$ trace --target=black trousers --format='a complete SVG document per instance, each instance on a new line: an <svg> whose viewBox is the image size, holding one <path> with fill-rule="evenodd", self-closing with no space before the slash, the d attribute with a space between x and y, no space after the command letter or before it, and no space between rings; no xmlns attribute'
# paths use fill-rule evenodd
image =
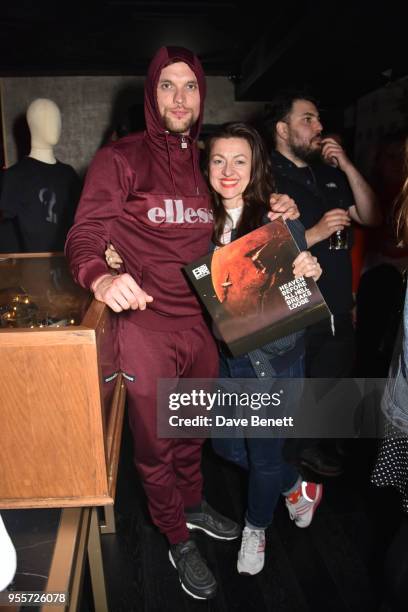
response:
<svg viewBox="0 0 408 612"><path fill-rule="evenodd" d="M357 323L356 338L357 344L356 375L360 377L387 377L402 316L405 294L405 285L403 276L394 266L383 264L371 269L364 273L361 278L357 296Z"/></svg>
<svg viewBox="0 0 408 612"><path fill-rule="evenodd" d="M351 376L353 370L355 355L355 338L354 329L352 324L351 313L342 315L334 316L334 329L332 329L331 321L327 319L307 328L305 337L306 359L305 364L306 374L306 378L327 378L331 379L344 378Z"/></svg>
<svg viewBox="0 0 408 612"><path fill-rule="evenodd" d="M336 384L338 379L350 377L353 370L355 355L355 337L351 314L347 314L339 316L334 316L334 329L333 331L331 319L327 319L307 328L305 338L305 378L315 379L313 383L316 401L320 401ZM303 450L307 448L316 447L319 443L318 439L311 438L295 439L286 439L283 455L288 462L296 463Z"/></svg>

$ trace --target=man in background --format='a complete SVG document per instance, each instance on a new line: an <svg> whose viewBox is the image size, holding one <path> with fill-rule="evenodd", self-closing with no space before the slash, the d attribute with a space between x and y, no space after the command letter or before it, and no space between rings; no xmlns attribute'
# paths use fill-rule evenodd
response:
<svg viewBox="0 0 408 612"><path fill-rule="evenodd" d="M277 191L287 194L295 200L300 210L300 219L306 230L307 245L324 270L318 284L333 316L310 327L306 330L306 376L310 378L342 378L351 376L354 361L355 345L352 317L353 300L352 293L352 270L350 253L351 241L350 226L351 220L365 226L378 225L381 221L381 216L374 192L348 157L343 148L334 138L322 138L323 127L315 100L302 92L289 91L279 93L270 104L266 124L267 131L273 143L272 160ZM315 442L305 443L299 459L302 465L321 475L334 476L342 472L340 460L335 453L325 451ZM336 234L340 242L334 249L331 240ZM337 234L346 231L346 236Z"/></svg>

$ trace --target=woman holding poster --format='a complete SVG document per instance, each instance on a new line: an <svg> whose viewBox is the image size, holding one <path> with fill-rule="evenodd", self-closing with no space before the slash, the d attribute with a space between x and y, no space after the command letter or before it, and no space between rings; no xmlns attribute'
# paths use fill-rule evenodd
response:
<svg viewBox="0 0 408 612"><path fill-rule="evenodd" d="M307 527L311 522L322 495L322 485L303 481L295 467L285 462L282 456L283 438L259 438L249 437L245 439L213 439L213 445L216 452L222 456L237 463L248 470L248 502L237 567L239 573L253 575L263 570L265 555L265 531L272 521L275 508L282 493L291 518L298 527ZM223 126L207 143L204 173L207 177L213 197L215 226L213 240L215 248L219 248L268 222L269 198L274 189L272 172L267 152L260 136L255 129L245 123L230 123ZM250 378L271 381L270 389L276 384L278 378L303 378L304 349L302 332L298 332L269 343L261 348L237 357L230 357L220 342L221 369L219 378ZM310 277L316 280L321 276L321 269L316 259L307 251L303 225L298 221L287 221L288 226L301 251L293 262L293 278ZM300 401L301 383L299 379L299 392L296 397L291 397L291 410L295 409L293 403Z"/></svg>

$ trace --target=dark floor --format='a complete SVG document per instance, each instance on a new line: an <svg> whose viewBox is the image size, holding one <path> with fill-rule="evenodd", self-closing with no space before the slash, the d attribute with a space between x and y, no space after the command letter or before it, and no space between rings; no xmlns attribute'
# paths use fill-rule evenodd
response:
<svg viewBox="0 0 408 612"><path fill-rule="evenodd" d="M289 519L284 505L280 502L273 525L267 532L266 565L257 577L241 577L236 570L236 559L240 542L226 543L210 540L202 534L195 536L201 551L205 556L218 581L219 591L216 598L210 602L194 601L181 590L176 572L169 562L166 541L153 526L148 517L143 493L132 464L130 435L126 426L123 441L116 504L117 534L103 536L103 550L110 612L171 612L176 611L255 612L369 612L382 611L383 589L382 568L385 551L399 520L398 498L391 490L379 490L369 485L369 475L375 454L375 443L366 440L356 442L344 476L325 480L324 498L309 529L299 530ZM218 510L241 522L245 505L245 475L241 470L217 458L206 444L203 463L207 499Z"/></svg>

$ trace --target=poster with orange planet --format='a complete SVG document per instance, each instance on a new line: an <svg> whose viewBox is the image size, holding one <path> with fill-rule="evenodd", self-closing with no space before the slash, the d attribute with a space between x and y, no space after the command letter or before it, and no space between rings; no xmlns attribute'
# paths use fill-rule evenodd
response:
<svg viewBox="0 0 408 612"><path fill-rule="evenodd" d="M330 312L314 280L302 277L294 279L292 265L299 251L287 225L281 218L261 227L183 268L212 318L219 332L234 357L260 347L269 342L304 328L322 319L330 316Z"/></svg>

